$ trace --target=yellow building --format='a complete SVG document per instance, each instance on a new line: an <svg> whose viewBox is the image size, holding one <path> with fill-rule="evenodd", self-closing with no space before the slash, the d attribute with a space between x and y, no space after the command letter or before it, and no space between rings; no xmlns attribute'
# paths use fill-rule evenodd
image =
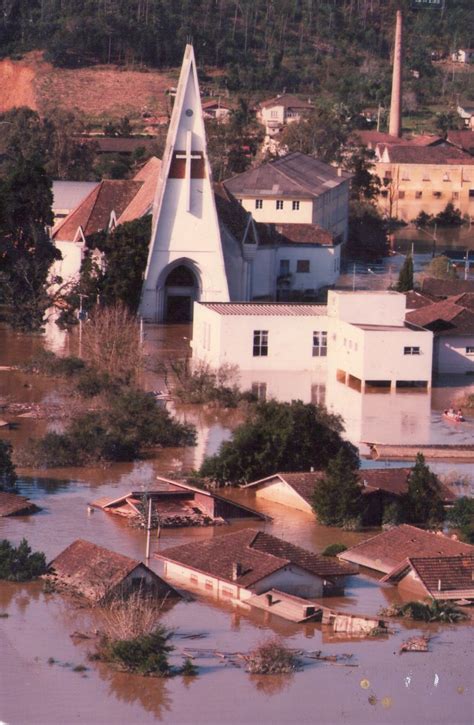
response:
<svg viewBox="0 0 474 725"><path fill-rule="evenodd" d="M447 204L451 203L464 214L474 218L474 157L462 150L446 143L433 146L398 145L379 145L376 150L377 160L374 171L382 180L382 189L378 202L382 212L387 216L409 222L416 218L421 211L434 215L444 210Z"/></svg>

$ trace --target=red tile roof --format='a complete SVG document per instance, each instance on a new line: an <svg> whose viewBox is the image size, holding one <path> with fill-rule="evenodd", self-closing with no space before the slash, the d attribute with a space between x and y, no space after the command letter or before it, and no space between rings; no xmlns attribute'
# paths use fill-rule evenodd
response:
<svg viewBox="0 0 474 725"><path fill-rule="evenodd" d="M6 517L14 515L27 515L39 511L40 509L26 497L14 493L0 492L0 517Z"/></svg>
<svg viewBox="0 0 474 725"><path fill-rule="evenodd" d="M463 306L462 299L465 298L468 305L472 305L471 296L460 295L436 302L430 305L407 313L406 318L408 322L412 323L431 330L438 335L448 336L459 335L474 335L474 310Z"/></svg>
<svg viewBox="0 0 474 725"><path fill-rule="evenodd" d="M386 573L390 572L406 558L417 556L428 557L451 556L474 553L474 547L449 538L441 534L431 533L410 525L404 524L388 530L352 547L339 555L340 559Z"/></svg>
<svg viewBox="0 0 474 725"><path fill-rule="evenodd" d="M412 570L419 579L429 595L437 599L459 598L463 597L474 598L474 553L455 556L425 557L409 557L381 580L385 582L398 582Z"/></svg>
<svg viewBox="0 0 474 725"><path fill-rule="evenodd" d="M139 182L144 182L128 205L117 219L117 224L121 224L125 222L132 221L152 212L152 207L161 168L161 160L156 157L151 157L135 176L133 180Z"/></svg>
<svg viewBox="0 0 474 725"><path fill-rule="evenodd" d="M358 130L353 133L352 138L361 141L363 145L369 145L374 148L377 144L384 144L407 146L428 146L442 142L441 137L435 135L427 134L416 136L410 138L391 136L390 134L369 129L365 130Z"/></svg>
<svg viewBox="0 0 474 725"><path fill-rule="evenodd" d="M422 287L421 292L434 298L445 298L468 292L474 292L474 280L465 280L459 279L445 280L432 277L425 277L422 282Z"/></svg>
<svg viewBox="0 0 474 725"><path fill-rule="evenodd" d="M334 243L333 237L330 232L315 224L294 223L276 224L265 224L260 223L258 226L259 233L262 227L266 227L266 234L262 236L261 241L262 245L269 244L281 246L296 244L332 246Z"/></svg>
<svg viewBox="0 0 474 725"><path fill-rule="evenodd" d="M415 291L410 291L405 293L406 301L406 310L413 310L422 308L432 304L433 300L432 298L419 292Z"/></svg>
<svg viewBox="0 0 474 725"><path fill-rule="evenodd" d="M449 130L447 137L447 141L455 146L464 150L471 154L474 154L474 131L470 130Z"/></svg>
<svg viewBox="0 0 474 725"><path fill-rule="evenodd" d="M242 303L201 302L202 306L223 315L282 316L300 317L303 316L323 316L327 314L327 307L324 305L292 303L276 303L240 302Z"/></svg>
<svg viewBox="0 0 474 725"><path fill-rule="evenodd" d="M86 238L91 235L108 228L112 211L114 211L117 220L130 203L145 182L134 180L103 180L69 215L53 229L53 238L60 241L75 241L79 226Z"/></svg>
<svg viewBox="0 0 474 725"><path fill-rule="evenodd" d="M462 150L447 144L433 146L397 145L386 145L385 150L387 153L389 163L419 164L428 165L433 164L440 165L474 165L474 158Z"/></svg>
<svg viewBox="0 0 474 725"><path fill-rule="evenodd" d="M358 573L355 568L313 553L263 532L252 529L245 529L237 532L215 537L210 540L200 543L195 542L167 549L160 554L156 554L157 558L180 564L186 567L244 587L252 587L264 578L289 565L294 565L322 578L338 577ZM240 565L237 577L233 579L233 565Z"/></svg>

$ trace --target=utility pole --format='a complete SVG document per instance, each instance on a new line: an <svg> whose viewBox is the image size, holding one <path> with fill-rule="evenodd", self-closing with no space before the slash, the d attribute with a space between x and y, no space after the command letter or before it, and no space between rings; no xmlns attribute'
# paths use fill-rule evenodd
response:
<svg viewBox="0 0 474 725"><path fill-rule="evenodd" d="M150 495L148 498L148 508L147 527L146 550L146 561L148 562L150 558L150 547L151 535L152 513L152 498Z"/></svg>

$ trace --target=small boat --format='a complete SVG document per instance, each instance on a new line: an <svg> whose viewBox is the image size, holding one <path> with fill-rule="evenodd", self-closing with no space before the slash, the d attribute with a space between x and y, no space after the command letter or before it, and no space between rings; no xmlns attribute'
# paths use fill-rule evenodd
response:
<svg viewBox="0 0 474 725"><path fill-rule="evenodd" d="M464 417L460 411L455 411L447 409L443 411L443 417L453 422L464 422L465 418Z"/></svg>

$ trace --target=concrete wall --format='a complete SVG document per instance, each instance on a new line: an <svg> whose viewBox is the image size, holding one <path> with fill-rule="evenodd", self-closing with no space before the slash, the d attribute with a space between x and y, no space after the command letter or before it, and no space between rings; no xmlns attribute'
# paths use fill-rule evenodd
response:
<svg viewBox="0 0 474 725"><path fill-rule="evenodd" d="M470 348L474 350L474 334L469 336L443 336L435 337L434 344L433 365L434 371L440 374L446 373L459 374L474 373L474 352L468 353L465 349Z"/></svg>
<svg viewBox="0 0 474 725"><path fill-rule="evenodd" d="M317 290L323 287L333 285L339 277L341 246L329 247L318 247L307 245L293 245L278 247L259 247L253 264L252 275L252 294L253 298L266 296L275 299L277 287L277 279L280 274L280 260L289 260L290 280L286 289L291 290L303 291L308 289ZM306 273L296 272L298 260L309 260L310 271Z"/></svg>
<svg viewBox="0 0 474 725"><path fill-rule="evenodd" d="M175 580L184 588L197 588L212 596L229 601L233 599L240 599L245 600L253 593L232 583L225 582L206 574L197 572L184 566L170 562L164 562L164 568L165 576Z"/></svg>
<svg viewBox="0 0 474 725"><path fill-rule="evenodd" d="M55 240L54 244L62 255L62 259L54 262L50 269L50 277L60 276L64 282L75 279L79 274L83 256L84 255L85 245L82 241L78 242L63 241Z"/></svg>
<svg viewBox="0 0 474 725"><path fill-rule="evenodd" d="M273 588L296 596L305 597L319 597L323 596L323 579L300 568L294 565L289 565L265 578L258 582L253 588L256 594L261 594Z"/></svg>
<svg viewBox="0 0 474 725"><path fill-rule="evenodd" d="M278 195L266 196L254 195L237 196L246 210L252 213L254 220L258 222L281 224L286 223L313 223L313 200L299 197L279 197ZM283 209L276 209L276 200L283 200ZM293 207L293 201L299 201L299 209L294 211ZM262 200L262 208L257 208L256 203L257 198Z"/></svg>

